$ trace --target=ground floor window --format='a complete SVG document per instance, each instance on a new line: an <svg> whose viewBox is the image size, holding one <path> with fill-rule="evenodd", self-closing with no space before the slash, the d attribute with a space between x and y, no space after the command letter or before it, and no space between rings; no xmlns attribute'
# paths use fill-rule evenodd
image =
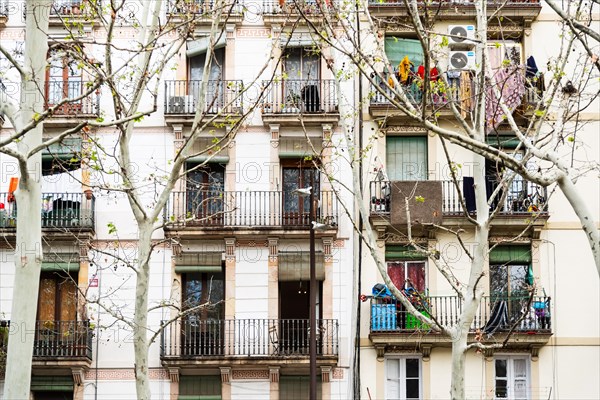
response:
<svg viewBox="0 0 600 400"><path fill-rule="evenodd" d="M310 376L280 376L279 385L279 400L306 400L310 399ZM321 389L321 380L319 375L317 378L317 400L322 399Z"/></svg>
<svg viewBox="0 0 600 400"><path fill-rule="evenodd" d="M495 399L502 399L527 400L530 398L529 393L529 358L526 356L497 356L495 359Z"/></svg>
<svg viewBox="0 0 600 400"><path fill-rule="evenodd" d="M179 382L179 393L178 400L190 400L194 399L213 400L221 400L221 380L220 375L196 375L192 376L188 375L181 375Z"/></svg>
<svg viewBox="0 0 600 400"><path fill-rule="evenodd" d="M421 358L412 356L386 357L386 399L422 399L422 383Z"/></svg>

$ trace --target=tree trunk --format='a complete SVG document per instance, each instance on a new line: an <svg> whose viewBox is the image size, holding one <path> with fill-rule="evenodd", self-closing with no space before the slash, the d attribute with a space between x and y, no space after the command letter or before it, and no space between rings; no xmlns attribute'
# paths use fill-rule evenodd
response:
<svg viewBox="0 0 600 400"><path fill-rule="evenodd" d="M138 259L139 261L137 273L135 311L133 320L134 330L133 334L134 342L135 373L137 400L150 400L150 387L148 365L148 353L149 349L148 338L148 328L149 270L149 261L151 250L151 244L152 224L145 222L139 224Z"/></svg>
<svg viewBox="0 0 600 400"><path fill-rule="evenodd" d="M452 348L451 371L451 400L460 400L465 399L465 377L466 379L465 366L468 331L466 332L459 328L457 331L457 337L453 337Z"/></svg>
<svg viewBox="0 0 600 400"><path fill-rule="evenodd" d="M15 249L15 275L13 287L10 334L8 346L4 393L4 399L28 399L30 395L31 371L36 322L37 302L42 259L41 220L41 153L38 152L27 160L26 165L19 163L20 181L15 196L18 208ZM48 48L46 36L51 0L31 0L27 2L26 38L24 69L30 76L24 77L21 85L20 114L15 130L19 131L34 119L35 114L43 111L43 102L39 88L45 87L45 55ZM24 155L31 149L42 143L43 123L40 123L37 127L29 131L17 145L18 152Z"/></svg>

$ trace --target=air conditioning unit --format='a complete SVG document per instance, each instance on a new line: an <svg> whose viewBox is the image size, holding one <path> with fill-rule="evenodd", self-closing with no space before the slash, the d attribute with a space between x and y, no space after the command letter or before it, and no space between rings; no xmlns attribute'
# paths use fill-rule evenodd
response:
<svg viewBox="0 0 600 400"><path fill-rule="evenodd" d="M190 95L186 96L170 96L168 104L168 113L173 114L194 114L195 112L194 101L194 97Z"/></svg>
<svg viewBox="0 0 600 400"><path fill-rule="evenodd" d="M475 69L476 63L475 51L449 51L449 61L448 70L471 70Z"/></svg>
<svg viewBox="0 0 600 400"><path fill-rule="evenodd" d="M448 37L450 45L475 45L472 41L475 37L475 25L449 25L448 30L449 37Z"/></svg>

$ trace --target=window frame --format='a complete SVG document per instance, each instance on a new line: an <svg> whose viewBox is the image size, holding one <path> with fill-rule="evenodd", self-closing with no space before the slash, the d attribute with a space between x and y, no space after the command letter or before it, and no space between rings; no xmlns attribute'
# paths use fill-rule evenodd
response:
<svg viewBox="0 0 600 400"><path fill-rule="evenodd" d="M414 135L406 136L402 136L390 136L386 137L386 160L387 172L390 180L407 181L425 181L429 180L429 153L428 135ZM400 152L390 153L391 142L395 141L400 142L404 140L407 141L412 138L418 146L424 144L424 160L421 160L421 163L417 160L418 169L414 172L405 171L405 166L415 164L411 162L406 162L405 158L409 155L404 152L398 153ZM401 153L402 158L401 166L396 165L395 157ZM404 151L407 143L402 144ZM392 155L394 155L394 160L392 163ZM424 141L424 143L417 143L417 139L419 142ZM394 144L394 148L399 145Z"/></svg>
<svg viewBox="0 0 600 400"><path fill-rule="evenodd" d="M531 356L526 354L499 354L494 356L494 383L493 392L495 400L513 399L518 400L527 400L531 399ZM514 360L525 360L525 384L526 392L524 398L515 398L514 387L514 381L517 379L514 374ZM506 380L507 384L506 389L506 397L498 397L497 395L496 382L498 379L496 367L496 362L500 360L506 360ZM509 383L513 383L510 386Z"/></svg>
<svg viewBox="0 0 600 400"><path fill-rule="evenodd" d="M406 382L408 378L406 375L406 360L410 359L414 359L418 360L418 369L419 395L418 399L423 399L423 360L421 355L415 354L395 354L393 355L385 355L384 364L384 395L386 400L407 399L406 394ZM394 361L398 362L398 369L399 377L395 379L405 383L399 387L399 397L389 397L391 396L389 384L388 369L388 363ZM400 360L404 361L403 364Z"/></svg>

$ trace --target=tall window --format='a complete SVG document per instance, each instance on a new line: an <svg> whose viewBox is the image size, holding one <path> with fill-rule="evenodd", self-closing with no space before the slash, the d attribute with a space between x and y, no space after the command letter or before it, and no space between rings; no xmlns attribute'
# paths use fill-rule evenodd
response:
<svg viewBox="0 0 600 400"><path fill-rule="evenodd" d="M395 357L386 359L386 399L390 400L403 399L422 399L421 377L422 375L421 368L421 359L417 357Z"/></svg>
<svg viewBox="0 0 600 400"><path fill-rule="evenodd" d="M47 83L47 105L52 106L58 103L65 98L73 98L83 94L82 70L78 68L75 62L59 57L55 54L50 54L50 66L48 70ZM81 111L81 100L61 106L60 111L66 113L69 111L76 112Z"/></svg>
<svg viewBox="0 0 600 400"><path fill-rule="evenodd" d="M524 356L503 356L495 358L495 399L529 400L529 392L529 358Z"/></svg>
<svg viewBox="0 0 600 400"><path fill-rule="evenodd" d="M318 112L321 108L319 91L320 83L320 56L309 49L303 48L290 48L285 50L284 59L284 71L287 76L284 87L284 93L285 107L292 111Z"/></svg>
<svg viewBox="0 0 600 400"><path fill-rule="evenodd" d="M198 221L201 225L222 224L224 219L223 210L223 205L225 170L224 166L216 163L209 163L202 166L192 163L187 163L186 185L187 203L187 213Z"/></svg>
<svg viewBox="0 0 600 400"><path fill-rule="evenodd" d="M427 180L428 175L427 166L427 136L401 137L395 137L391 136L386 138L386 159L388 176L392 180L403 180L410 181Z"/></svg>
<svg viewBox="0 0 600 400"><path fill-rule="evenodd" d="M76 321L77 317L77 278L76 274L70 274L66 272L43 272L40 279L40 284L38 300L38 320L49 323L57 321Z"/></svg>
<svg viewBox="0 0 600 400"><path fill-rule="evenodd" d="M312 186L315 194L315 199L318 200L320 191L320 178L319 171L310 163L304 163L300 161L298 162L285 164L282 170L284 225L309 225L310 197L301 198L295 190L301 188ZM318 210L315 208L315 213L318 218Z"/></svg>
<svg viewBox="0 0 600 400"><path fill-rule="evenodd" d="M208 76L207 91L205 100L207 108L207 112L216 112L224 105L225 99L224 94L225 86L223 80L223 76L225 56L225 48L215 49L213 55ZM197 99L199 95L206 58L206 53L202 53L189 59L189 75L188 94L194 98L194 104L197 104Z"/></svg>
<svg viewBox="0 0 600 400"><path fill-rule="evenodd" d="M493 303L506 301L509 322L515 321L524 312L529 299L529 289L533 283L533 272L531 266L531 249L529 245L520 245L518 246L499 246L493 249L490 253L490 292Z"/></svg>

